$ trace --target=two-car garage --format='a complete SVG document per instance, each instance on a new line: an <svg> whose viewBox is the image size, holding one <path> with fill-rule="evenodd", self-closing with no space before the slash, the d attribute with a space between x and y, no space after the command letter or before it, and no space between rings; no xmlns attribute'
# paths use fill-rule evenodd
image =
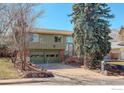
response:
<svg viewBox="0 0 124 93"><path fill-rule="evenodd" d="M31 62L37 64L50 63L56 63L60 62L60 54L59 50L48 50L50 51L46 50L31 50L30 53L30 58Z"/></svg>

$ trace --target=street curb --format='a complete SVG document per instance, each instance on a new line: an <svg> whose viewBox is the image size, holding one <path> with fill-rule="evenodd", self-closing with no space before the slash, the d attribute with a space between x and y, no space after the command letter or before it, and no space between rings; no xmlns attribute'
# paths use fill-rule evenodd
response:
<svg viewBox="0 0 124 93"><path fill-rule="evenodd" d="M4 80L0 80L0 85L3 85L14 84L27 83L32 83L43 82L47 82L52 81L47 79L48 78L25 78L23 79L12 79Z"/></svg>

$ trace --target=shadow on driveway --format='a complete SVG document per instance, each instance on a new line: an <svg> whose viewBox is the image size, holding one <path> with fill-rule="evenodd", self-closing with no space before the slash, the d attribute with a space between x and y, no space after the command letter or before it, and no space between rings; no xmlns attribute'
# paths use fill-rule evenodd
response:
<svg viewBox="0 0 124 93"><path fill-rule="evenodd" d="M73 69L77 68L63 63L50 63L48 64L38 64L38 67L41 68L45 68L49 70L62 69Z"/></svg>

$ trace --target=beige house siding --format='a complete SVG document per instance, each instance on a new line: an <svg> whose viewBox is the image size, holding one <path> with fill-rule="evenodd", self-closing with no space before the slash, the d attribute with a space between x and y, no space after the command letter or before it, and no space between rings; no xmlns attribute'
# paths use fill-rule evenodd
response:
<svg viewBox="0 0 124 93"><path fill-rule="evenodd" d="M59 36L57 35L39 35L39 42L30 42L29 44L29 48L32 49L65 49L66 45L66 36L58 35L62 37L61 40L61 42L55 42L55 36Z"/></svg>

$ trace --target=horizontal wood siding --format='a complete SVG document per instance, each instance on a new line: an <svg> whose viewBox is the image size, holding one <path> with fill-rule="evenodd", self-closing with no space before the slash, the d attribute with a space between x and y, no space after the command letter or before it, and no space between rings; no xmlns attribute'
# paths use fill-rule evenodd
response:
<svg viewBox="0 0 124 93"><path fill-rule="evenodd" d="M39 42L30 42L29 47L31 49L65 49L66 43L66 36L58 35L62 37L61 42L55 42L54 37L57 35L40 35L39 38Z"/></svg>

